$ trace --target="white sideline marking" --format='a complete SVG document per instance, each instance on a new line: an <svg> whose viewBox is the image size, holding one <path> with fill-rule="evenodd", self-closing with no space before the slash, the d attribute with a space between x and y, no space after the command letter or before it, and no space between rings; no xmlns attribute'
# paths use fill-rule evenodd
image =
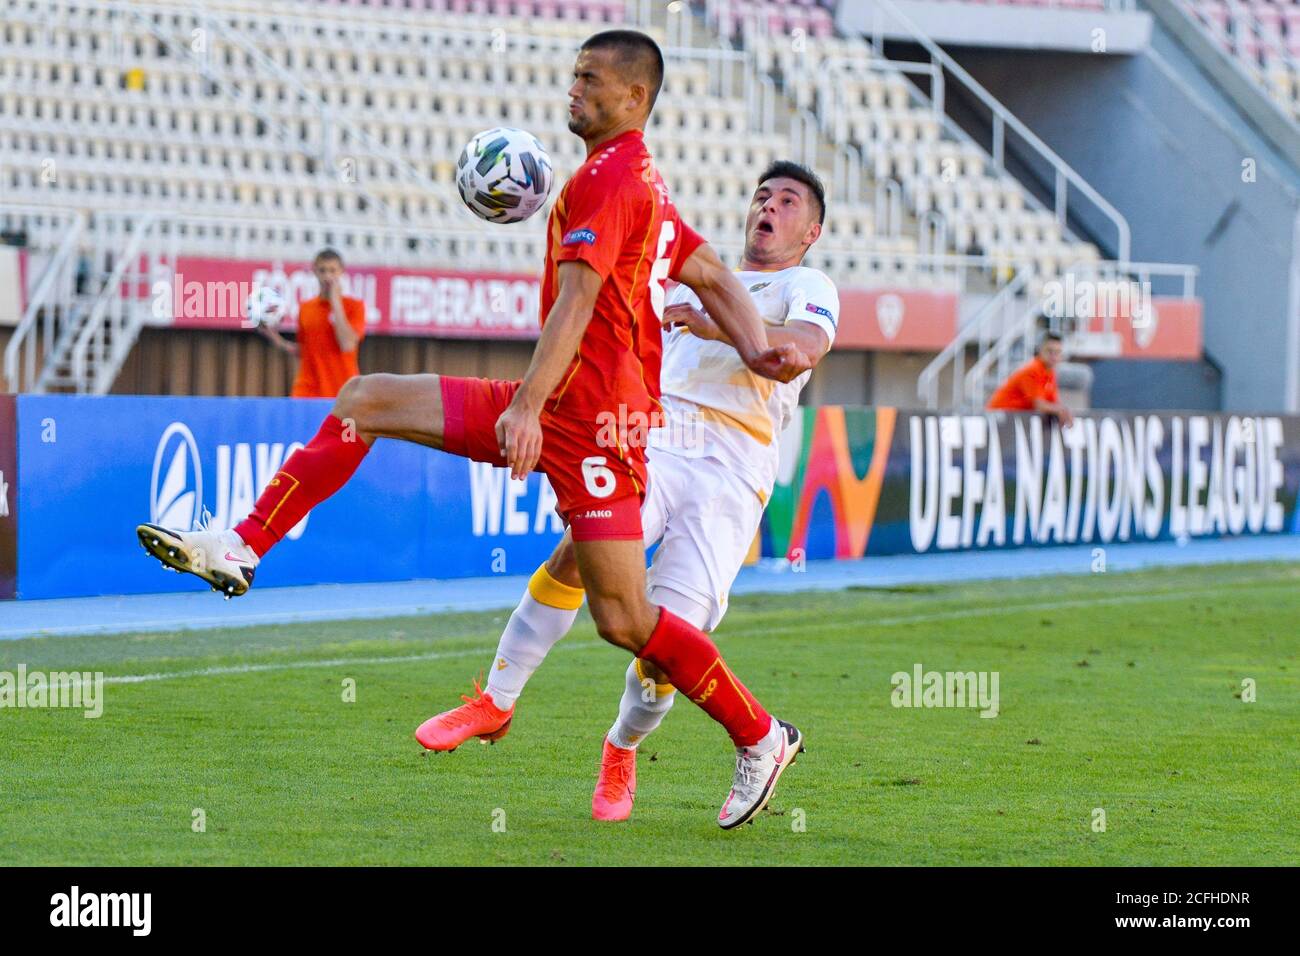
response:
<svg viewBox="0 0 1300 956"><path fill-rule="evenodd" d="M104 677L103 684L132 684L166 680L213 676L222 676L290 670L416 662L481 655L491 650L485 647L454 651L434 652L412 655L380 657L339 658L323 660L301 660L276 663L222 666L186 671L110 676ZM604 641L576 641L562 646L571 649L587 649L606 646Z"/></svg>
<svg viewBox="0 0 1300 956"><path fill-rule="evenodd" d="M0 639L18 639L60 636L95 636L142 632L171 632L184 633L197 630L233 629L321 622L328 623L349 620L366 621L449 613L481 613L510 609L506 602L487 602L463 606L445 601L405 606L379 605L371 607L349 608L345 617L336 609L285 611L267 611L234 618L227 622L210 620L197 626L176 624L176 616L111 624L92 624L40 630L28 627L0 630Z"/></svg>
<svg viewBox="0 0 1300 956"><path fill-rule="evenodd" d="M1206 593L1247 588L1261 589L1273 586L1294 586L1292 581L1277 580L1252 584L1236 583L1230 586L1206 587L1191 591L1170 591L1138 592L1106 598L1075 599L1027 604L966 608L958 610L884 618L868 622L868 626L880 627L956 619L974 616L988 616L1026 611L1044 611L1087 606L1124 604L1142 600L1180 600L1202 596ZM237 665L213 667L195 670L104 677L104 684L131 684L167 680L343 666L363 666L451 659L488 653L490 649L485 645L478 648L399 656L287 661L279 663ZM582 650L606 646L605 641L576 641L554 645L554 649ZM764 629L764 635L798 633L805 628Z"/></svg>

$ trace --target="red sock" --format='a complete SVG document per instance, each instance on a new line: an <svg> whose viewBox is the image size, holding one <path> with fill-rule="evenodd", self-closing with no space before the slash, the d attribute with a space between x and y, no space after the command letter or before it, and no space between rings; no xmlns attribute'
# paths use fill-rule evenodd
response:
<svg viewBox="0 0 1300 956"><path fill-rule="evenodd" d="M661 607L658 623L651 637L638 656L649 661L669 676L669 681L726 728L737 747L750 746L761 740L772 725L769 715L743 684L730 671L716 646L704 632Z"/></svg>
<svg viewBox="0 0 1300 956"><path fill-rule="evenodd" d="M355 471L370 448L352 429L344 437L344 423L331 413L324 421L315 437L303 448L291 455L258 498L250 515L233 528L248 546L260 556L264 555L314 507L342 487Z"/></svg>

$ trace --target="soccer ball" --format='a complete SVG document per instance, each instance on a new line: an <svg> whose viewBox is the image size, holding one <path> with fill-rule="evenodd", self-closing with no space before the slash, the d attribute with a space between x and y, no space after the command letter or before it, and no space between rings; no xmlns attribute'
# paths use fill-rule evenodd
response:
<svg viewBox="0 0 1300 956"><path fill-rule="evenodd" d="M528 132L512 128L500 127L484 131L472 137L462 151L457 163L457 185L463 201L474 214L487 221L498 223L514 223L527 219L543 206L550 191L553 175L550 157L538 139Z"/></svg>
<svg viewBox="0 0 1300 956"><path fill-rule="evenodd" d="M245 303L245 315L252 327L269 326L278 326L285 315L286 305L284 298L280 292L273 288L265 286L261 286L254 289Z"/></svg>

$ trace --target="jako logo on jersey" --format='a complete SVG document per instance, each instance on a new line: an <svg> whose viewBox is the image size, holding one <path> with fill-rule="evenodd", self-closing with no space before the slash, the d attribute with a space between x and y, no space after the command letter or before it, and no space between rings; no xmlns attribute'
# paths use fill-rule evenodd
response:
<svg viewBox="0 0 1300 956"><path fill-rule="evenodd" d="M150 519L152 523L184 530L194 528L205 506L202 459L194 435L184 422L172 422L165 429L156 450L152 473L150 499ZM299 443L254 442L216 445L216 507L208 525L215 529L229 528L252 509L257 493L273 479L287 457L303 446ZM307 521L307 516L286 535L295 540L302 535Z"/></svg>
<svg viewBox="0 0 1300 956"><path fill-rule="evenodd" d="M580 517L595 519L607 519L613 517L612 510L589 510Z"/></svg>
<svg viewBox="0 0 1300 956"><path fill-rule="evenodd" d="M596 234L593 230L584 228L571 231L563 237L561 244L564 246L574 245L579 243L593 245L596 240Z"/></svg>
<svg viewBox="0 0 1300 956"><path fill-rule="evenodd" d="M832 325L837 327L836 321L832 313L828 309L809 303L805 305L807 311L824 317L830 321Z"/></svg>

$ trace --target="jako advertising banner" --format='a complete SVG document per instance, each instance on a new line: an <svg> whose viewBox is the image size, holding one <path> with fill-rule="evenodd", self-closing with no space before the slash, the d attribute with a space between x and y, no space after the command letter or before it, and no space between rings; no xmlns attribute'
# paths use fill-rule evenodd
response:
<svg viewBox="0 0 1300 956"><path fill-rule="evenodd" d="M892 408L801 408L781 438L781 470L760 533L762 556L848 559L889 554L1300 531L1300 418L1187 414L1092 413L1065 431L1036 415L936 415ZM227 528L244 516L286 457L312 437L330 406L328 399L23 396L0 401L0 594L42 598L187 590L202 586L195 578L169 575L139 547L133 528L143 520L189 528L207 512L210 527ZM310 513L258 568L257 587L531 573L560 538L554 493L543 475L510 482L505 471L399 441L380 441L345 488Z"/></svg>
<svg viewBox="0 0 1300 956"><path fill-rule="evenodd" d="M138 545L134 526L147 521L189 529L208 509L210 527L227 528L243 518L287 456L312 437L333 404L328 400L137 397L21 396L17 398L18 480L10 480L10 506L18 511L17 590L21 599L189 590L202 582L168 573ZM506 471L407 443L380 441L350 482L306 517L257 570L257 586L528 574L548 555L562 532L549 482L537 474L522 482L508 481Z"/></svg>

